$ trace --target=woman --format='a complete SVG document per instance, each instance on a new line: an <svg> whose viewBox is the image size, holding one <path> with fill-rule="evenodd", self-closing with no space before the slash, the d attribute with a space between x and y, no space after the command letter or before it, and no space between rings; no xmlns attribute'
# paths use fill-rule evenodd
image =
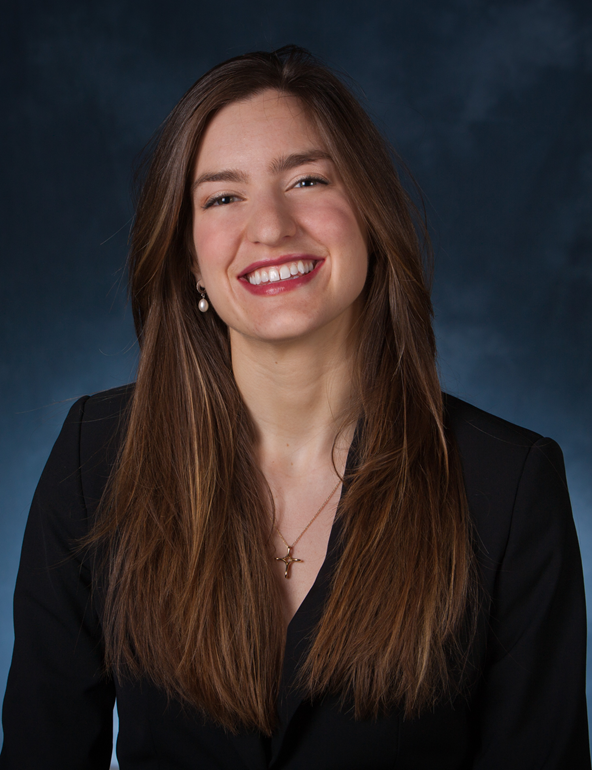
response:
<svg viewBox="0 0 592 770"><path fill-rule="evenodd" d="M182 99L163 128L139 201L130 258L131 293L141 353L137 384L79 400L72 408L37 490L25 538L15 602L16 647L5 701L5 742L0 768L106 768L111 751L111 713L116 696L120 718L118 753L121 768L590 768L584 690L585 626L581 566L558 445L439 392L430 305L413 211L381 137L343 83L299 48L236 57L206 73Z"/></svg>

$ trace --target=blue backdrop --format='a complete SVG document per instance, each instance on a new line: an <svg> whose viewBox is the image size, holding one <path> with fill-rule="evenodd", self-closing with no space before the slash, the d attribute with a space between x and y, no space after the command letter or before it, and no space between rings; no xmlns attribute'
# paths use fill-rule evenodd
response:
<svg viewBox="0 0 592 770"><path fill-rule="evenodd" d="M4 688L12 647L11 601L27 509L39 475L72 398L132 380L137 351L125 298L124 258L132 209L129 196L132 161L185 90L210 66L237 53L294 42L309 48L358 82L371 115L402 154L425 193L437 260L434 296L443 380L448 390L494 413L558 440L564 451L587 580L592 579L592 333L592 148L592 29L589 0L519 0L484 2L461 0L334 0L192 2L23 0L4 6L0 43L3 107L0 125L3 154L1 311L2 315L0 483L0 694Z"/></svg>

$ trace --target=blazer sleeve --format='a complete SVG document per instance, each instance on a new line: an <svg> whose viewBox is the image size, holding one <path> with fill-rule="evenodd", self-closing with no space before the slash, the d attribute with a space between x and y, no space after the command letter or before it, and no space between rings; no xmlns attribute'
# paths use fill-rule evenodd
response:
<svg viewBox="0 0 592 770"><path fill-rule="evenodd" d="M80 438L86 397L72 407L43 472L34 497L25 533L14 601L15 645L3 708L4 743L0 761L0 770L104 770L109 767L112 748L112 728L115 693L113 682L104 672L102 637L99 618L91 600L90 570L77 543L88 532L88 517L81 485Z"/></svg>
<svg viewBox="0 0 592 770"><path fill-rule="evenodd" d="M524 770L589 770L590 762L585 693L586 619L581 561L566 483L562 454L557 444L549 439L540 439L533 444L526 458L516 494L509 535L493 589L486 671L479 700L479 749L473 770L498 770L502 768L520 768Z"/></svg>

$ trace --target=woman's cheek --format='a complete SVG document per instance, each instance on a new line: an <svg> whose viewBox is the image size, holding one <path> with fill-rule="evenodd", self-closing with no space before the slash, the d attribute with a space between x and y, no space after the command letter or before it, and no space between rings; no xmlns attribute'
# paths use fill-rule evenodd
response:
<svg viewBox="0 0 592 770"><path fill-rule="evenodd" d="M194 243L200 268L204 276L204 281L219 266L224 263L229 251L229 239L219 227L200 227L198 231L194 233Z"/></svg>

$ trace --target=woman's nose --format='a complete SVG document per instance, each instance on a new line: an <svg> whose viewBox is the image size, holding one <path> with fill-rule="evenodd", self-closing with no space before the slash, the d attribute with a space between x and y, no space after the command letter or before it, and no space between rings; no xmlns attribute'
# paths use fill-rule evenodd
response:
<svg viewBox="0 0 592 770"><path fill-rule="evenodd" d="M247 236L251 242L269 245L276 245L288 236L294 235L296 231L296 223L287 203L281 195L271 193L252 200L247 231Z"/></svg>

